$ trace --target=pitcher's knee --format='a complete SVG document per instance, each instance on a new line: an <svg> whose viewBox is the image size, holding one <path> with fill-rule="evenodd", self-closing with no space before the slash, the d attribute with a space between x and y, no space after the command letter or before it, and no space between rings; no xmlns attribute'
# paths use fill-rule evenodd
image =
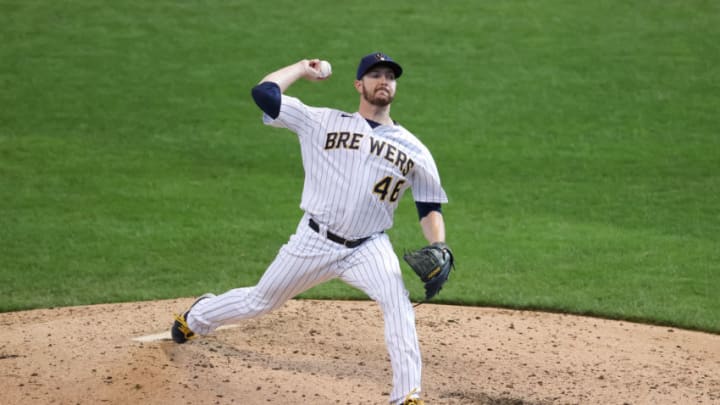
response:
<svg viewBox="0 0 720 405"><path fill-rule="evenodd" d="M249 295L249 299L246 305L246 310L254 316L260 316L268 313L278 308L283 305L285 301L283 300L272 299L262 294L254 293Z"/></svg>
<svg viewBox="0 0 720 405"><path fill-rule="evenodd" d="M377 297L375 300L379 305L384 312L389 311L403 310L407 310L412 308L412 304L409 298L409 291L403 289L394 294Z"/></svg>

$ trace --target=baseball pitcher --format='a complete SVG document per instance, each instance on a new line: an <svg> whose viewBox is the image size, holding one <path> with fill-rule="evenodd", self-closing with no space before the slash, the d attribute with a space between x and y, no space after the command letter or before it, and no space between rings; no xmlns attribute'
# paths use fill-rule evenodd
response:
<svg viewBox="0 0 720 405"><path fill-rule="evenodd" d="M361 58L354 83L359 99L359 110L353 113L309 106L297 98L286 94L289 87L298 80L323 81L330 77L329 63L316 59L302 60L268 74L252 90L252 97L262 111L264 124L290 130L299 140L305 175L300 207L304 213L292 235L255 286L233 289L217 296L207 294L201 297L183 314L177 316L171 331L174 340L180 344L198 335L207 335L220 326L259 316L279 307L289 299L321 283L337 278L363 291L380 306L384 317L385 339L392 367L393 385L389 400L393 404L421 404L421 358L416 331L414 310L403 282L398 258L385 231L392 226L394 213L403 194L410 188L418 211L422 231L429 245L404 257L425 283L427 300L435 295L446 281L453 263L452 251L445 243L445 227L440 205L447 201L433 157L426 147L410 132L391 118L390 110L403 69L396 61L379 51Z"/></svg>

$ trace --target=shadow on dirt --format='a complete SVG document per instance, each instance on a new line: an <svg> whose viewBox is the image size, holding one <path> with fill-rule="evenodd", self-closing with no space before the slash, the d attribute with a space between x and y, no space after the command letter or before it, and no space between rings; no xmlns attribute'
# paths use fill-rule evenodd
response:
<svg viewBox="0 0 720 405"><path fill-rule="evenodd" d="M443 394L440 398L452 399L460 401L460 403L464 403L480 405L549 405L552 403L543 401L539 402L535 401L528 401L520 399L501 397L492 397L483 393L467 392L448 392Z"/></svg>

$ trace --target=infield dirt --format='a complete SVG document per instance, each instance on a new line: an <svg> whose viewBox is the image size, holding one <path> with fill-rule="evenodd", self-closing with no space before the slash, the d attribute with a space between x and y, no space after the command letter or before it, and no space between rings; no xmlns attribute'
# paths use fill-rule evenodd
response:
<svg viewBox="0 0 720 405"><path fill-rule="evenodd" d="M194 299L184 299L0 313L0 393L4 404L386 404L390 390L391 372L383 337L381 311L371 301L327 301L293 300L275 312L179 346L170 341L137 342L134 338L167 331L174 313L184 310ZM621 404L720 404L720 335L570 315L485 308L423 304L416 309L417 326L424 360L423 397L428 404Z"/></svg>

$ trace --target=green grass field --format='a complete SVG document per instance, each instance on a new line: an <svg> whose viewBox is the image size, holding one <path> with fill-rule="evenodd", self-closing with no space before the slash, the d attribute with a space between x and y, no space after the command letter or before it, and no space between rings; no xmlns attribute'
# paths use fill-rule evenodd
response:
<svg viewBox="0 0 720 405"><path fill-rule="evenodd" d="M248 91L264 74L302 58L319 57L333 62L334 77L325 83L299 82L289 90L309 104L355 111L358 99L352 85L357 61L365 54L382 49L404 65L392 116L418 135L433 152L452 203L445 207L449 241L457 256L457 269L436 302L571 312L720 332L720 3L706 0L573 2L567 1L444 2L425 0L404 4L373 0L348 3L314 0L298 2L48 1L0 1L0 312L42 307L190 296L254 284L297 225L302 176L298 144L290 132L264 127ZM390 233L398 253L424 244L411 198L405 197ZM336 281L302 294L314 298L363 298L362 294ZM415 300L422 297L421 283L405 267L407 284Z"/></svg>

